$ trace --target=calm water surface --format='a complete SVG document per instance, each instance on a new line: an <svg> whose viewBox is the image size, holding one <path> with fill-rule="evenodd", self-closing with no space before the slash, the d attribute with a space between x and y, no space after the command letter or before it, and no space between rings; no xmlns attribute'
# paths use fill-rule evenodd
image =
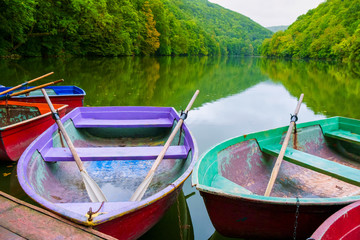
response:
<svg viewBox="0 0 360 240"><path fill-rule="evenodd" d="M334 116L360 118L358 107L360 100L360 67L356 66L316 61L288 61L257 58L164 57L157 58L147 57L124 57L126 58L66 59L42 59L0 60L1 84L7 86L13 86L52 71L56 72L52 76L39 81L35 85L62 78L66 81L62 85L76 85L86 90L85 106L143 105L148 106L172 106L179 111L185 107L197 88L200 93L186 122L196 138L200 155L214 145L229 138L248 133L287 125L296 106L297 100L301 93L306 94L299 115L299 123ZM176 204L169 210L164 219L145 235L141 239L226 239L215 232L207 213L200 194L191 185L191 178L185 182L183 193ZM32 202L21 189L16 179L16 163L0 163L0 190L27 201Z"/></svg>

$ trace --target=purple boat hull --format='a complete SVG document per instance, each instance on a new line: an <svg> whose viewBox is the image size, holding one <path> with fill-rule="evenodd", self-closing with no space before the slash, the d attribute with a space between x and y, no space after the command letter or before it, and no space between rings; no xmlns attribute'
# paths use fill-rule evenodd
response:
<svg viewBox="0 0 360 240"><path fill-rule="evenodd" d="M18 164L18 178L22 187L29 196L44 207L79 224L88 226L120 239L134 239L138 238L158 222L166 211L175 201L184 182L190 175L198 155L197 145L185 123L182 128L181 133L178 133L157 170L153 180L141 201L131 202L129 199L146 175L180 117L173 108L165 107L81 107L74 110L61 119L63 124L83 162L88 173L100 187L109 201L102 203L92 203L88 197L79 172L64 141L59 135L56 124L46 131L29 146L21 157ZM93 212L99 209L98 213L89 218L88 212L91 207Z"/></svg>

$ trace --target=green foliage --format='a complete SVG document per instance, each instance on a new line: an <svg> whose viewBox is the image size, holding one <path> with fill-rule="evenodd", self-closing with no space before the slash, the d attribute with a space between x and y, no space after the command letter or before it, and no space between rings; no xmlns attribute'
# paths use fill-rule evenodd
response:
<svg viewBox="0 0 360 240"><path fill-rule="evenodd" d="M25 42L29 33L32 29L35 22L34 16L35 10L35 0L0 0L0 10L1 8L0 17L0 55L3 55L13 51L21 44Z"/></svg>
<svg viewBox="0 0 360 240"><path fill-rule="evenodd" d="M360 112L356 111L360 98L360 66L358 62L346 63L339 63L332 61L304 60L266 59L262 57L260 65L262 73L266 74L272 81L281 83L292 96L299 96L303 92L305 96L304 103L317 114L323 114L327 116L341 116L360 119Z"/></svg>
<svg viewBox="0 0 360 240"><path fill-rule="evenodd" d="M298 58L328 59L349 60L359 60L359 43L360 17L360 0L328 0L321 4L315 9L310 10L307 14L301 16L284 32L278 32L269 40L264 41L261 48L261 54L265 56L287 57Z"/></svg>
<svg viewBox="0 0 360 240"><path fill-rule="evenodd" d="M221 54L242 55L256 55L263 39L271 36L271 32L238 13L233 12L204 0L60 0L54 1L16 0L0 0L0 8L4 11L0 12L0 55L6 55L17 54L25 56L50 56L73 55L82 56L86 55L101 56L150 55L217 55Z"/></svg>
<svg viewBox="0 0 360 240"><path fill-rule="evenodd" d="M54 71L53 75L32 84L34 86L61 78L65 79L64 85L75 85L86 90L85 106L172 106L179 110L184 109L197 88L204 94L200 94L194 104L194 108L208 102L236 94L269 79L261 73L259 66L261 58L226 56L192 56L188 57L176 56L155 57L151 56L131 57L116 58L46 58L42 59L36 58L23 58L18 60L0 59L0 70L2 77L1 85L14 86L49 72Z"/></svg>

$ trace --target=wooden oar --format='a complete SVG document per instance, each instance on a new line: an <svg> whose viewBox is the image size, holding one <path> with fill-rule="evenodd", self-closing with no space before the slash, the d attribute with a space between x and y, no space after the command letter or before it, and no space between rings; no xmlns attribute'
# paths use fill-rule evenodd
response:
<svg viewBox="0 0 360 240"><path fill-rule="evenodd" d="M56 112L45 90L46 89L41 89L42 92L49 106L55 120L61 132L64 137L67 144L72 154L79 169L88 194L92 202L102 202L107 201L107 200L104 194L103 194L101 190L94 180L90 177L85 169L81 160L76 151L74 146L65 129L61 121L59 116Z"/></svg>
<svg viewBox="0 0 360 240"><path fill-rule="evenodd" d="M48 73L39 77L23 83L14 87L4 91L0 93L0 95L2 95L14 90L15 90L19 88L27 85L31 83L41 79L50 75L54 73L55 72L52 72Z"/></svg>
<svg viewBox="0 0 360 240"><path fill-rule="evenodd" d="M278 174L287 146L294 126L297 119L297 115L299 111L304 95L305 94L301 94L296 108L294 114L295 115L292 115L290 124L281 149L272 171L270 179L265 192L264 196L269 196L272 190L273 186Z"/></svg>
<svg viewBox="0 0 360 240"><path fill-rule="evenodd" d="M17 92L13 93L8 96L4 96L0 97L0 99L6 99L7 97L11 97L27 93L38 89L46 87L51 85L56 84L60 82L62 82L65 80L61 79L59 80L58 80L44 84L31 88L27 89Z"/></svg>
<svg viewBox="0 0 360 240"><path fill-rule="evenodd" d="M190 101L184 112L181 116L178 122L165 144L162 150L156 159L152 167L143 181L136 190L130 199L130 201L140 201L145 193L152 180L154 176L155 171L163 159L167 150L168 149L176 134L182 125L184 120L186 117L188 112L191 108L196 98L199 93L199 90L197 90Z"/></svg>

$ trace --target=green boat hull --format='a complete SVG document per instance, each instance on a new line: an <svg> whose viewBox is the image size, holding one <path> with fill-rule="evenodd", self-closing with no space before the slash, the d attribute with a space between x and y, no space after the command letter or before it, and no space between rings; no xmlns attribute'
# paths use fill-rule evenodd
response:
<svg viewBox="0 0 360 240"><path fill-rule="evenodd" d="M341 117L335 117L317 121L298 124L296 130L292 135L270 197L265 197L264 194L275 162L288 128L284 127L250 134L237 137L218 144L203 155L195 167L192 179L193 183L202 195L211 219L217 231L226 236L231 237L288 239L296 233L300 240L308 237L323 221L337 210L344 206L360 199L360 150L360 121Z"/></svg>

